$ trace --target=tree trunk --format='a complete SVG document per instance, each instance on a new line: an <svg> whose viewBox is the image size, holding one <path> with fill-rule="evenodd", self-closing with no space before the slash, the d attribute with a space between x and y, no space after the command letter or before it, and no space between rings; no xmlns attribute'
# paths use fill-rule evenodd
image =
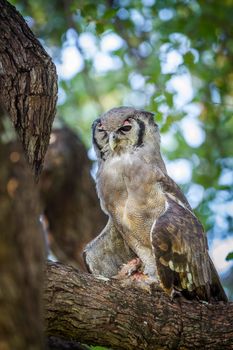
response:
<svg viewBox="0 0 233 350"><path fill-rule="evenodd" d="M51 126L54 118L57 95L57 78L54 64L39 42L34 36L21 15L18 13L14 7L4 0L0 0L0 104L7 112L10 117L21 140L29 161L37 174L39 173L48 144L51 130Z"/></svg>
<svg viewBox="0 0 233 350"><path fill-rule="evenodd" d="M48 222L49 241L51 249L60 262L69 264L80 269L85 270L84 260L82 254L83 250L87 243L93 239L102 229L106 223L106 217L100 208L99 201L96 194L95 185L90 173L91 167L91 162L88 157L86 149L78 136L72 131L66 127L52 131L50 143L45 159L44 166L39 182L40 190L44 212Z"/></svg>
<svg viewBox="0 0 233 350"><path fill-rule="evenodd" d="M14 7L4 0L0 0L0 336L0 349L25 350L38 350L44 348L43 340L42 299L44 248L44 241L39 220L40 209L38 204L39 200L33 177L24 158L23 151L15 143L10 145L7 144L13 133L12 129L3 115L2 110L9 116L22 142L29 161L38 175L48 143L51 127L55 112L56 97L57 89L55 68L49 57L28 27L21 15L16 11Z"/></svg>
<svg viewBox="0 0 233 350"><path fill-rule="evenodd" d="M35 184L31 171L26 163L22 149L15 143L5 144L2 140L6 137L9 130L5 133L1 129L0 154L0 268L0 349L29 350L43 349L42 289L44 258L44 242L42 233L38 218L40 211L38 198L35 188Z"/></svg>
<svg viewBox="0 0 233 350"><path fill-rule="evenodd" d="M222 303L214 304L201 303L197 301L190 301L180 298L173 300L157 287L153 285L150 291L135 285L127 285L121 281L103 279L87 274L80 273L70 267L50 262L47 266L47 273L45 291L45 298L47 333L50 336L55 336L63 338L77 340L86 344L96 344L108 346L114 349L143 349L199 349L220 350L233 349L233 303L226 304Z"/></svg>

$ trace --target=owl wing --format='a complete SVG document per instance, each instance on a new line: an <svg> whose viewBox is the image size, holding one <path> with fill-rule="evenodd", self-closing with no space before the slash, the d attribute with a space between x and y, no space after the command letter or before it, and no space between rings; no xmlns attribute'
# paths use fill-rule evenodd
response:
<svg viewBox="0 0 233 350"><path fill-rule="evenodd" d="M110 218L108 223L101 233L85 247L83 255L88 271L92 273L97 275L101 275L107 277L111 277L117 274L124 263L126 263L130 260L136 256L123 239L121 235L115 227Z"/></svg>
<svg viewBox="0 0 233 350"><path fill-rule="evenodd" d="M156 175L158 181L159 181L164 192L165 193L166 193L178 203L185 206L186 208L192 212L192 209L189 203L179 187L168 175L166 175L160 171L158 174L158 168L156 171L157 174Z"/></svg>
<svg viewBox="0 0 233 350"><path fill-rule="evenodd" d="M170 294L174 291L178 291L188 298L197 298L208 301L213 300L221 300L228 301L219 279L218 275L208 254L208 250L207 241L201 224L189 208L185 206L186 200L177 185L172 191L166 192L169 188L169 185L162 180L161 185L166 195L167 201L167 208L164 214L162 214L153 226L151 236L156 261L157 271L162 287Z"/></svg>

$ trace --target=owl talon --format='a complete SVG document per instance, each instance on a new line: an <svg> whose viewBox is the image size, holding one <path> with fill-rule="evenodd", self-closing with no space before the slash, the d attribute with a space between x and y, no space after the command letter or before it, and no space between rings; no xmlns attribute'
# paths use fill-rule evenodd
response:
<svg viewBox="0 0 233 350"><path fill-rule="evenodd" d="M112 278L121 279L122 279L130 277L135 275L136 274L142 274L139 270L142 264L141 260L138 258L134 258L127 263L123 265L123 266L120 270L117 275Z"/></svg>

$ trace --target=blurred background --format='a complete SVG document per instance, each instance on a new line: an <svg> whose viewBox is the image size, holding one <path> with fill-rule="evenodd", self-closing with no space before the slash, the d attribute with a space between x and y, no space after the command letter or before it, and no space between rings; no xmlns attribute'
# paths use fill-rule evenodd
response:
<svg viewBox="0 0 233 350"><path fill-rule="evenodd" d="M36 0L11 0L52 58L57 68L59 87L57 114L40 186L45 210L42 221L56 256L62 261L66 261L63 250L68 252L69 260L80 261L72 250L77 240L77 226L85 227L88 234L79 243L79 250L103 227L106 219L99 209L92 179L88 177L90 170L95 174L95 157L91 144L91 124L98 115L111 108L121 105L135 106L155 113L155 120L159 124L162 138L161 144L169 175L179 184L204 227L208 237L210 253L220 275L228 296L233 300L233 100L233 0L227 0L133 0L97 1L91 0Z"/></svg>

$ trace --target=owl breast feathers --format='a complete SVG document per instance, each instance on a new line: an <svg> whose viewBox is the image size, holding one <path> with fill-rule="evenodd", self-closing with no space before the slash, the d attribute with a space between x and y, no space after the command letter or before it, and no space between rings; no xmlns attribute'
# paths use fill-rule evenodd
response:
<svg viewBox="0 0 233 350"><path fill-rule="evenodd" d="M109 217L108 223L99 236L88 244L84 252L85 261L90 272L108 277L119 276L130 278L132 274L137 274L148 283L158 282L165 292L172 296L174 292L181 294L190 299L196 298L201 300L210 301L228 301L208 252L207 242L202 226L194 214L188 202L178 186L167 174L166 168L160 153L160 137L158 127L154 121L152 113L147 112L128 107L113 108L103 115L93 123L93 144L98 158L97 189L102 209Z"/></svg>

